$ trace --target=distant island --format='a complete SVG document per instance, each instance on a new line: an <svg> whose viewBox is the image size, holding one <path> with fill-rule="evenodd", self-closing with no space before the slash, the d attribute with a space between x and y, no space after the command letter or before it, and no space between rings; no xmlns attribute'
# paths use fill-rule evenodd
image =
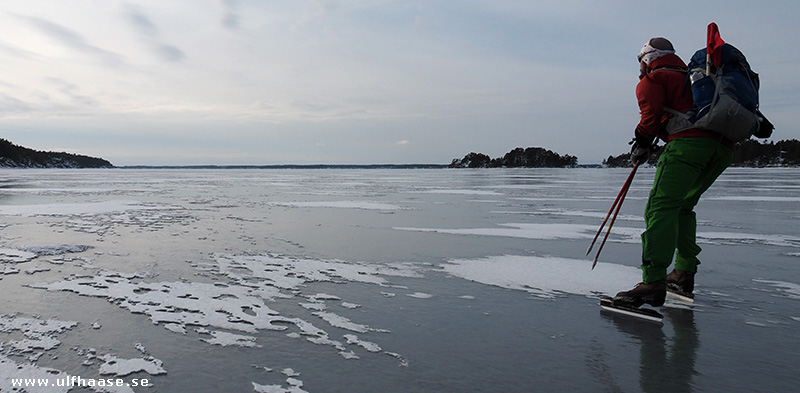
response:
<svg viewBox="0 0 800 393"><path fill-rule="evenodd" d="M760 142L754 139L750 139L743 142L737 146L731 167L795 167L800 166L800 141L794 139L788 140L782 140L778 142ZM602 162L604 167L632 167L630 160L630 153L624 153L616 156L610 156ZM648 163L652 165L656 165L661 152L659 149L656 154L649 159Z"/></svg>
<svg viewBox="0 0 800 393"><path fill-rule="evenodd" d="M113 168L113 166L109 161L99 158L92 157L61 152L48 152L38 151L16 145L5 139L0 139L0 167L13 168Z"/></svg>
<svg viewBox="0 0 800 393"><path fill-rule="evenodd" d="M578 160L576 156L566 155L561 155L552 151L539 147L529 147L524 149L519 147L505 154L504 156L493 159L486 154L471 152L461 159L453 159L448 168L514 168L518 167L531 168L540 168L544 167L553 168L573 168L578 166Z"/></svg>
<svg viewBox="0 0 800 393"><path fill-rule="evenodd" d="M293 169L342 168L377 169L464 168L528 168L631 167L630 153L623 153L616 156L610 156L599 165L579 165L577 156L559 154L541 147L518 148L510 151L501 157L492 158L485 154L472 152L459 159L453 159L449 165L441 164L329 165L243 165L227 166L207 165L185 166L135 166L126 168L157 168L212 169L230 168L237 169ZM0 168L115 168L113 164L105 159L63 152L49 152L39 151L16 145L5 139L0 138ZM741 143L736 149L732 166L737 167L800 167L800 141L794 139L775 142L762 142L752 139ZM659 151L647 162L652 165L656 165L661 151Z"/></svg>

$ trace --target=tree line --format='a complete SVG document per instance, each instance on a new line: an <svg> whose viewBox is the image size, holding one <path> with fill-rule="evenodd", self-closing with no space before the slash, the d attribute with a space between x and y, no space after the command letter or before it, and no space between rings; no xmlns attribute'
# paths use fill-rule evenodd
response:
<svg viewBox="0 0 800 393"><path fill-rule="evenodd" d="M738 145L735 151L732 166L739 167L793 166L800 166L800 141L794 139L775 142L761 142L755 139L751 139L743 142ZM617 156L610 156L603 162L603 166L610 167L632 167L630 160L630 153L624 153ZM661 152L660 148L648 161L649 164L656 165Z"/></svg>
<svg viewBox="0 0 800 393"><path fill-rule="evenodd" d="M0 167L27 168L112 168L113 166L109 161L99 158L62 152L50 152L38 151L16 145L5 139L0 139Z"/></svg>
<svg viewBox="0 0 800 393"><path fill-rule="evenodd" d="M503 167L507 168L518 167L552 167L556 168L575 167L579 164L576 156L566 155L561 155L552 151L539 147L529 147L524 149L519 147L505 154L504 156L492 159L487 154L471 152L461 159L453 159L449 167L452 168L496 168Z"/></svg>

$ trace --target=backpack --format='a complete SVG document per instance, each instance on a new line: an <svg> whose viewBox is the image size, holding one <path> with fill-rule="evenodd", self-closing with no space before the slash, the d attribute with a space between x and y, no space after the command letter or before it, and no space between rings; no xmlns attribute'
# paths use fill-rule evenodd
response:
<svg viewBox="0 0 800 393"><path fill-rule="evenodd" d="M721 51L720 67L707 63L706 48L696 51L688 65L687 85L690 85L695 106L690 112L684 113L665 107L665 111L674 115L667 125L667 132L672 134L691 128L705 129L716 132L734 142L741 142L755 135L760 138L768 138L772 133L773 126L759 111L759 96L758 91L760 84L758 73L753 72L743 53L732 45L726 43L716 50Z"/></svg>

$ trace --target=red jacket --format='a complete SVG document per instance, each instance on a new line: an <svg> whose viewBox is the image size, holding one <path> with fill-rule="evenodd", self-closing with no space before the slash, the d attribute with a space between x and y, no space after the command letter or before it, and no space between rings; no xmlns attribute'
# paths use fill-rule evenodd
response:
<svg viewBox="0 0 800 393"><path fill-rule="evenodd" d="M672 115L664 111L664 106L683 112L690 110L694 105L690 87L687 83L686 73L664 68L678 68L684 70L689 69L686 65L677 55L669 54L650 62L647 75L641 77L636 89L636 94L640 110L641 119L636 128L636 133L646 137L653 138L657 137L666 142L676 138L693 137L704 137L716 139L730 148L734 148L734 143L711 131L698 129L691 129L668 135L666 131L666 125Z"/></svg>

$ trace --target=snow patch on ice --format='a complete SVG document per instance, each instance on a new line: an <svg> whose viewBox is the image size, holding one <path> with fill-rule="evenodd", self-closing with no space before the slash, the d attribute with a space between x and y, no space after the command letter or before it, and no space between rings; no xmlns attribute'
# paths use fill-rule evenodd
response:
<svg viewBox="0 0 800 393"><path fill-rule="evenodd" d="M543 224L539 223L506 223L494 228L472 228L450 229L395 227L394 230L415 231L458 235L491 236L544 240L569 239L592 239L599 226L591 225L556 223ZM625 237L621 241L637 241L641 233L641 229L634 228L614 227L611 233Z"/></svg>
<svg viewBox="0 0 800 393"><path fill-rule="evenodd" d="M121 359L114 355L106 354L98 358L105 362L100 366L100 375L113 375L117 377L122 377L139 372L145 372L151 375L162 375L168 372L162 367L163 363L162 361L151 357L127 359Z"/></svg>
<svg viewBox="0 0 800 393"><path fill-rule="evenodd" d="M202 339L200 340L213 345L226 346L237 346L253 348L260 348L261 345L256 344L256 337L237 334L219 331L214 331L203 328L200 328L195 331L200 334L212 335L212 339Z"/></svg>
<svg viewBox="0 0 800 393"><path fill-rule="evenodd" d="M331 326L356 332L363 333L374 331L386 332L385 330L375 329L365 325L352 322L347 318L330 312L320 311L312 314L319 317L331 325Z"/></svg>
<svg viewBox="0 0 800 393"><path fill-rule="evenodd" d="M395 230L412 231L457 235L490 236L545 240L572 239L592 239L596 233L599 225L592 225L561 223L504 223L492 228L430 228L394 227ZM800 237L778 234L769 235L727 232L697 232L698 243L712 244L743 245L761 244L774 246L800 248ZM639 243L643 228L614 226L609 241L624 243Z"/></svg>
<svg viewBox="0 0 800 393"><path fill-rule="evenodd" d="M638 268L601 262L591 271L591 261L552 257L503 255L477 259L461 259L451 260L442 266L445 271L454 276L481 283L505 288L525 291L542 298L554 298L565 293L589 296L599 294L613 294L641 280L641 272Z"/></svg>
<svg viewBox="0 0 800 393"><path fill-rule="evenodd" d="M0 248L0 263L23 263L28 262L32 260L38 256L37 254L32 252L9 248Z"/></svg>
<svg viewBox="0 0 800 393"><path fill-rule="evenodd" d="M406 296L418 299L429 299L434 297L432 296L434 295L425 293L419 292L414 292L416 293L406 294Z"/></svg>
<svg viewBox="0 0 800 393"><path fill-rule="evenodd" d="M70 321L46 320L8 315L0 315L0 333L7 334L11 334L15 332L21 332L25 339L18 339L5 341L0 349L3 355L11 356L16 355L27 355L31 358L36 359L41 356L44 352L55 348L59 346L61 342L54 336L60 334L77 326L77 322Z"/></svg>
<svg viewBox="0 0 800 393"><path fill-rule="evenodd" d="M130 274L101 270L90 276L71 276L59 282L31 284L27 286L54 291L68 291L84 296L106 298L112 303L136 313L147 315L154 324L160 324L170 331L186 335L188 326L197 327L194 331L204 337L199 339L211 345L257 347L257 337L233 333L238 332L253 334L263 330L285 331L295 329L286 336L290 338L304 338L311 343L333 347L346 359L358 359L357 355L347 349L343 343L330 338L328 333L308 321L294 317L285 317L267 306L267 302L297 297L309 300L300 304L330 326L359 333L388 331L352 321L327 309L325 301L336 301L349 308L358 308L356 304L343 302L339 296L326 293L303 294L303 289L312 282L325 282L337 284L352 282L389 286L388 277L418 277L422 274L414 264L398 264L386 265L287 257L269 254L247 255L217 254L212 256L217 265L204 266L204 273L218 276L214 283L190 282L144 282L145 275L137 273Z"/></svg>
<svg viewBox="0 0 800 393"><path fill-rule="evenodd" d="M346 339L348 344L352 344L360 346L366 350L370 352L380 352L382 349L378 344L360 339L357 335L348 334L343 336Z"/></svg>
<svg viewBox="0 0 800 393"><path fill-rule="evenodd" d="M296 289L298 286L312 282L357 282L381 285L388 285L387 277L421 277L420 270L413 266L396 264L392 265L357 263L334 260L323 260L283 256L270 254L244 255L216 254L214 258L219 266L220 273L224 274L233 279L239 280L245 277L264 280L263 285L272 286L282 289Z"/></svg>
<svg viewBox="0 0 800 393"><path fill-rule="evenodd" d="M258 329L285 330L283 323L293 323L297 320L280 317L277 312L266 306L262 297L252 295L250 286L232 285L219 286L215 284L195 282L172 282L150 283L138 282L139 276L128 276L114 272L102 271L91 277L71 277L63 281L46 284L32 284L31 287L45 289L52 291L69 291L85 296L106 298L116 304L133 312L148 315L153 323L176 324L203 326L214 326L220 328L255 333ZM316 329L308 333L316 334ZM174 330L174 326L170 326L170 330Z"/></svg>
<svg viewBox="0 0 800 393"><path fill-rule="evenodd" d="M25 379L40 379L55 380L69 377L69 375L59 370L37 366L30 364L18 363L4 356L0 355L0 386L11 387L14 380ZM28 392L49 392L64 393L68 392L71 388L66 386L62 387L56 387L38 388L29 388Z"/></svg>
<svg viewBox="0 0 800 393"><path fill-rule="evenodd" d="M292 378L288 378L286 383L290 386L286 388L279 385L263 385L253 382L254 392L259 393L309 393L301 388L302 384L300 381ZM299 386L296 384L299 382Z"/></svg>
<svg viewBox="0 0 800 393"><path fill-rule="evenodd" d="M55 336L74 328L79 323L71 321L48 320L12 315L0 315L0 333L14 339L5 340L0 347L0 386L13 387L12 381L16 379L29 379L48 380L50 386L44 387L26 387L26 390L11 390L13 391L40 392L68 392L73 388L66 382L71 381L76 377L57 369L38 366L34 364L46 351L53 350L62 343ZM139 359L143 362L142 367L135 366L135 362L130 363L111 356L105 358L106 362L106 371L122 371L129 370L158 372L156 366L160 366L160 361L151 358ZM92 391L101 392L110 392L130 393L134 391L128 386L98 386L88 386ZM94 358L93 351L87 351ZM29 363L18 362L23 359ZM20 333L24 338L18 339ZM92 364L88 359L86 365Z"/></svg>

